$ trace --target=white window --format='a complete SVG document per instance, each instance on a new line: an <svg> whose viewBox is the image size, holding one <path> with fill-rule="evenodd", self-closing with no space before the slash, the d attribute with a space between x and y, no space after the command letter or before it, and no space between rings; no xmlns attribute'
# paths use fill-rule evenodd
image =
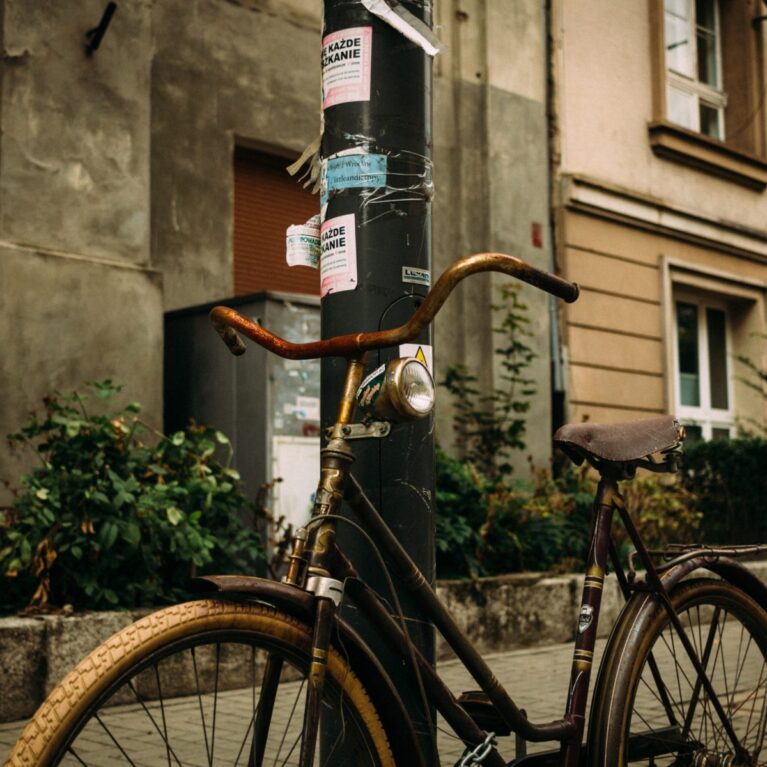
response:
<svg viewBox="0 0 767 767"><path fill-rule="evenodd" d="M676 411L691 438L713 439L731 436L734 425L734 411L730 367L731 347L727 308L724 302L681 291L674 294L674 351Z"/></svg>
<svg viewBox="0 0 767 767"><path fill-rule="evenodd" d="M724 113L727 99L723 89L722 80L720 14L717 0L665 0L664 15L667 116L670 121L718 140L724 140Z"/></svg>

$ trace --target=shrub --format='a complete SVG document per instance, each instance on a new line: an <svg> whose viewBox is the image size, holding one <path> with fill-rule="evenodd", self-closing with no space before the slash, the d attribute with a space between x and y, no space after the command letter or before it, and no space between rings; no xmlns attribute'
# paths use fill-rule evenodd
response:
<svg viewBox="0 0 767 767"><path fill-rule="evenodd" d="M477 386L479 380L462 365L450 366L441 384L452 396L456 415L455 420L456 444L465 456L483 475L492 480L504 479L511 476L513 469L511 458L514 451L525 449L526 414L536 389L534 380L528 377L527 370L537 355L525 341L530 337L528 307L520 300L520 286L509 284L499 288L503 304L490 306L494 312L504 312L500 324L493 329L501 344L495 350L500 366L499 385L489 394L481 394Z"/></svg>
<svg viewBox="0 0 767 767"><path fill-rule="evenodd" d="M701 532L706 543L750 543L767 540L767 518L764 513L767 494L767 437L744 437L743 438L693 442L685 445L683 453L682 476L685 487L695 492L698 498L697 509L702 515Z"/></svg>
<svg viewBox="0 0 767 767"><path fill-rule="evenodd" d="M168 437L154 432L139 419L140 406L135 403L108 413L119 387L108 381L88 385L99 403L92 413L88 396L75 393L67 398L58 393L44 399L42 413L33 413L24 427L9 438L14 447L34 450L41 463L23 479L11 507L0 512L0 570L3 574L2 609L70 604L76 608L134 607L176 600L183 595L188 577L204 570L245 570L264 556L259 537L244 524L240 515L248 505L240 490L238 473L228 465L232 450L227 437L212 428L193 425ZM224 465L215 457L216 451L228 454Z"/></svg>
<svg viewBox="0 0 767 767"><path fill-rule="evenodd" d="M549 471L537 471L532 482L493 482L486 479L469 463L461 463L438 450L437 456L437 573L440 578L473 577L523 571L577 572L583 568L589 548L593 514L592 507L596 486L595 477L586 469L569 467L556 479ZM671 482L652 475L643 475L621 485L628 510L643 539L652 548L662 548L671 543L690 543L698 539L702 514L696 506L697 497L679 481ZM624 561L633 547L616 515L613 528L616 544Z"/></svg>

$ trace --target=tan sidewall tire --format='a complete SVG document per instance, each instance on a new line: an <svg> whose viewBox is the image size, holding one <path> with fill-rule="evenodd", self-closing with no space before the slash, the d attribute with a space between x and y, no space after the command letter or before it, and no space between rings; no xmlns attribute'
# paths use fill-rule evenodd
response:
<svg viewBox="0 0 767 767"><path fill-rule="evenodd" d="M667 626L668 620L662 607L648 598L647 608L652 610L651 619L637 629L637 624L642 623L643 612L639 610L631 616L631 624L622 628L621 640L614 646L615 658L607 670L607 678L601 688L600 700L595 700L590 730L597 735L590 738L588 764L592 767L624 767L626 739L625 735L628 728L636 691L646 656L653 646L659 633ZM762 636L762 642L767 638L767 613L744 591L726 581L701 578L681 582L671 591L671 600L678 614L697 604L712 604L727 605L731 613L740 619L747 615ZM625 687L620 684L620 679L626 680Z"/></svg>
<svg viewBox="0 0 767 767"><path fill-rule="evenodd" d="M6 762L6 767L37 766L49 765L72 729L91 705L103 692L129 669L139 664L151 653L174 641L210 632L232 630L251 632L272 637L308 654L311 646L311 629L300 621L270 606L210 600L200 600L163 609L135 622L111 637L87 656L47 697L25 728ZM395 767L389 741L373 704L359 679L335 649L331 648L328 659L328 673L343 692L344 697L356 710L369 735L383 767Z"/></svg>

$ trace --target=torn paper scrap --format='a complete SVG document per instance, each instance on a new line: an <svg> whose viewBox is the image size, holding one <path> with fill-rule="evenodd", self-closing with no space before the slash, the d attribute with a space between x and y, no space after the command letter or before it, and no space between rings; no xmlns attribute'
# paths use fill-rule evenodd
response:
<svg viewBox="0 0 767 767"><path fill-rule="evenodd" d="M302 225L295 225L289 226L286 232L286 259L289 266L295 266L300 265L318 268L320 259L320 215L315 215Z"/></svg>
<svg viewBox="0 0 767 767"><path fill-rule="evenodd" d="M419 46L430 56L435 57L441 50L442 44L428 25L408 10L396 0L362 0L362 4L371 13L384 21L397 30L412 42Z"/></svg>

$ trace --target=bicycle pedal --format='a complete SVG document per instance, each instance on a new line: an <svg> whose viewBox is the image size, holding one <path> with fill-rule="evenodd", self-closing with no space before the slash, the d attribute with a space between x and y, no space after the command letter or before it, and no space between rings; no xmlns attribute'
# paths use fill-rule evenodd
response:
<svg viewBox="0 0 767 767"><path fill-rule="evenodd" d="M493 732L498 736L506 736L511 734L511 729L502 718L493 704L483 691L466 691L459 696L457 701L480 728L486 732Z"/></svg>

